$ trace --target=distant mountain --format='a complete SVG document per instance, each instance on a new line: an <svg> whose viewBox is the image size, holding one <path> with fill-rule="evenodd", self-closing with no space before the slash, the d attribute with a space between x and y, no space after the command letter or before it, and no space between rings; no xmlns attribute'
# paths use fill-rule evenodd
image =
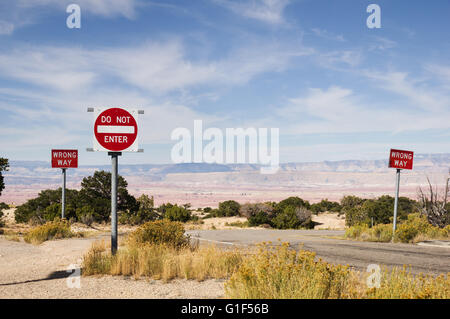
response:
<svg viewBox="0 0 450 319"><path fill-rule="evenodd" d="M144 193L155 194L157 201L193 202L214 204L217 199L234 198L241 201L259 198L271 199L282 198L286 195L299 194L306 198L314 200L322 197L332 199L350 193L368 197L391 192L394 186L394 170L388 167L388 160L344 160L335 161L287 163L281 164L277 173L272 175L260 174L260 165L250 164L215 164L197 163L175 164L139 164L133 165L125 164L119 166L119 173L128 180L130 192L137 194ZM6 186L1 199L13 202L22 202L46 188L57 188L61 183L61 171L51 168L50 162L36 161L10 161L10 170L4 173ZM450 154L416 154L414 160L414 170L402 173L402 193L414 197L418 187L426 184L426 178L430 177L435 185L442 185L448 176L450 164ZM68 170L67 185L71 188L79 188L82 179L93 174L97 170L110 170L110 165L82 165L77 169Z"/></svg>

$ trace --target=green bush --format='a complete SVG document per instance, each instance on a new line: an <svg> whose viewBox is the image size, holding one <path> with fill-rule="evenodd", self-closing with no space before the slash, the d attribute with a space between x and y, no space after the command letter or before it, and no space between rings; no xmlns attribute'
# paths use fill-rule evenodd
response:
<svg viewBox="0 0 450 319"><path fill-rule="evenodd" d="M317 203L311 205L310 210L315 213L324 212L340 212L342 208L342 206L337 202L332 202L327 200L329 199L323 199L321 202Z"/></svg>
<svg viewBox="0 0 450 319"><path fill-rule="evenodd" d="M385 224L392 223L394 206L394 198L388 195L384 195L376 199L363 199L353 196L346 196L341 201L343 209L342 210L345 214L347 226L352 226L360 224L365 224L369 226L372 224ZM408 214L413 213L416 208L416 203L415 201L405 197L400 197L399 199L397 217L399 222L407 219Z"/></svg>
<svg viewBox="0 0 450 319"><path fill-rule="evenodd" d="M239 214L240 204L237 202L233 200L228 200L230 201L220 202L219 205L218 209L216 212L216 217L223 217L238 216Z"/></svg>
<svg viewBox="0 0 450 319"><path fill-rule="evenodd" d="M283 212L284 211L286 207L290 206L297 207L303 207L309 209L310 209L310 205L311 206L309 202L298 197L290 197L286 199L281 201L277 204L275 205L274 210L275 215L276 215Z"/></svg>
<svg viewBox="0 0 450 319"><path fill-rule="evenodd" d="M165 211L164 218L168 219L172 221L186 222L190 220L191 218L191 212L187 209L183 207L177 206L179 205L175 205Z"/></svg>
<svg viewBox="0 0 450 319"><path fill-rule="evenodd" d="M0 202L0 227L4 227L5 224L2 218L3 218L3 210L8 209L9 207L6 203L2 202ZM0 234L4 233L3 232L0 228Z"/></svg>
<svg viewBox="0 0 450 319"><path fill-rule="evenodd" d="M56 217L60 217L61 213L60 204L61 206L62 189L60 188L55 190L50 189L41 191L35 199L31 199L16 208L15 213L15 220L19 223L24 223L32 221L38 221L42 224L46 221L51 221ZM65 216L67 219L76 218L75 211L80 206L79 193L77 190L70 189L66 189L66 207L67 207Z"/></svg>
<svg viewBox="0 0 450 319"><path fill-rule="evenodd" d="M185 247L189 245L189 237L184 235L184 227L182 223L178 222L171 221L167 219L152 221L143 224L129 236L129 241L131 244L135 244L139 245L144 244L165 244L174 247L178 248Z"/></svg>
<svg viewBox="0 0 450 319"><path fill-rule="evenodd" d="M268 215L267 213L263 211L259 211L254 215L250 216L248 219L249 226L253 227L265 224L270 224L270 220Z"/></svg>
<svg viewBox="0 0 450 319"><path fill-rule="evenodd" d="M55 239L69 238L75 235L70 229L70 225L67 221L56 219L54 221L45 223L45 224L37 227L31 230L25 234L24 239L27 243L39 244L43 242L48 240Z"/></svg>
<svg viewBox="0 0 450 319"><path fill-rule="evenodd" d="M287 206L282 213L277 214L271 221L271 225L275 228L280 229L288 229L309 228L307 229L313 228L314 225L311 220L311 213L306 208L302 207Z"/></svg>
<svg viewBox="0 0 450 319"><path fill-rule="evenodd" d="M239 214L242 216L247 218L250 226L252 227L270 223L270 220L273 215L273 208L271 204L265 203L247 203L240 206Z"/></svg>
<svg viewBox="0 0 450 319"><path fill-rule="evenodd" d="M152 221L160 218L161 217L158 213L154 206L154 200L153 195L151 198L143 193L137 200L138 206L138 210L134 211L128 210L121 212L119 218L119 222L123 224L127 224L136 225L141 224L148 221Z"/></svg>
<svg viewBox="0 0 450 319"><path fill-rule="evenodd" d="M90 227L95 220L100 220L101 218L102 217L97 214L96 214L94 209L90 206L87 205L80 208L77 208L76 213L77 220L84 224Z"/></svg>

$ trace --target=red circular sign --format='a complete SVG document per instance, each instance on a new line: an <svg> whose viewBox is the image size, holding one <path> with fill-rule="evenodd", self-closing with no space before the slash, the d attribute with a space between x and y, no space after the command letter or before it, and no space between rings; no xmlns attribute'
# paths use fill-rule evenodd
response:
<svg viewBox="0 0 450 319"><path fill-rule="evenodd" d="M99 144L109 151L122 151L130 147L136 139L138 130L135 118L126 110L119 108L110 108L99 114L94 124L94 134Z"/></svg>

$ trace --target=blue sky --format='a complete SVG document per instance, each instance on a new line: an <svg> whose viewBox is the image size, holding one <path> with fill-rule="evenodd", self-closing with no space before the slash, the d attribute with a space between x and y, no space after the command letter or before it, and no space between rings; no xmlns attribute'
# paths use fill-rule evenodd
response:
<svg viewBox="0 0 450 319"><path fill-rule="evenodd" d="M387 158L390 147L412 150L418 153L450 153L450 2L446 0L426 1L402 1L240 0L151 1L135 0L17 0L0 2L0 156L16 160L49 160L51 148L79 148L81 164L108 163L106 154L85 152L86 147L92 147L92 113L86 113L86 107L117 106L144 109L146 113L140 119L140 146L146 150L144 154L128 154L120 160L124 163L170 163L170 149L177 142L169 140L172 130L178 127L192 128L194 119L202 119L205 127L273 127L280 128L280 162L295 162L352 159L374 159ZM370 29L366 26L367 6L376 2L381 8L381 29ZM71 2L81 6L81 29L68 29L66 8Z"/></svg>

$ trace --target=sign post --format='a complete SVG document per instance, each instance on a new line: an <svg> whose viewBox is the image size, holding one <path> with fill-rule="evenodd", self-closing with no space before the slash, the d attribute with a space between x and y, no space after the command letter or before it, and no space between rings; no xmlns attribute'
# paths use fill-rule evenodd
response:
<svg viewBox="0 0 450 319"><path fill-rule="evenodd" d="M61 218L63 219L65 218L66 200L65 192L66 188L66 172L67 168L78 168L78 150L52 150L51 152L52 164L52 168L61 168L63 177L62 189L61 208Z"/></svg>
<svg viewBox="0 0 450 319"><path fill-rule="evenodd" d="M112 169L111 176L111 253L115 255L118 248L117 202L118 194L117 195L118 185L118 157L122 155L122 152L143 152L143 150L138 148L138 123L137 118L139 113L143 115L144 111L132 110L128 110L121 108L111 108L105 109L95 108L88 108L88 112L94 112L95 117L94 122L94 140L92 149L86 149L89 151L106 151L111 158Z"/></svg>
<svg viewBox="0 0 450 319"><path fill-rule="evenodd" d="M396 168L396 186L394 206L393 228L393 232L392 239L393 241L395 235L397 218L398 206L398 202L400 181L400 177L401 169L407 169L412 170L413 166L413 159L414 153L410 151L391 149L390 152L389 167Z"/></svg>

